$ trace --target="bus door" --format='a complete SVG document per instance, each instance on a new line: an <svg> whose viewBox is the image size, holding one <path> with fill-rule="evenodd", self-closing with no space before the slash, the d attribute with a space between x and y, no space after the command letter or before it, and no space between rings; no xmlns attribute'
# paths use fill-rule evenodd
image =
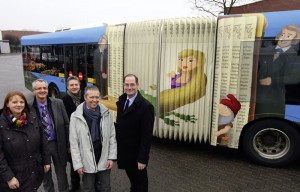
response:
<svg viewBox="0 0 300 192"><path fill-rule="evenodd" d="M88 52L87 56L88 60L88 76L91 81L96 86L99 88L101 97L107 95L108 84L107 80L108 66L108 61L107 44L91 45L93 44L89 45L88 46Z"/></svg>
<svg viewBox="0 0 300 192"><path fill-rule="evenodd" d="M76 76L79 78L80 82L80 85L82 92L87 85L87 71L86 52L86 45L68 45L66 46L65 47L65 54L66 74L66 78L68 78L70 76Z"/></svg>

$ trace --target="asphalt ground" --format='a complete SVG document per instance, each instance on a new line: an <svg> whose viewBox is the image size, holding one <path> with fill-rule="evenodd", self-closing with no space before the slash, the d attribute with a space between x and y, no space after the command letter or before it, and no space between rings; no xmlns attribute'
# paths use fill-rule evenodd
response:
<svg viewBox="0 0 300 192"><path fill-rule="evenodd" d="M149 192L246 192L300 192L300 160L291 165L281 168L270 168L261 166L254 164L244 157L242 153L237 150L225 148L209 146L208 144L190 143L154 138L150 155L150 159L148 168L149 184ZM32 94L24 86L21 59L21 54L16 55L0 55L0 108L3 104L4 97L9 90L19 90L28 95ZM111 173L111 182L112 192L130 192L130 184L124 170L118 170L116 163ZM56 192L58 192L56 179L54 179ZM69 173L70 166L68 164L67 168ZM43 191L42 186L39 191Z"/></svg>
<svg viewBox="0 0 300 192"><path fill-rule="evenodd" d="M154 138L150 155L150 159L148 168L149 184L149 192L300 192L300 161L283 168L270 168L257 165L249 161L241 152L232 149L209 146L208 144L190 143ZM130 184L124 170L118 169L116 163L111 173L111 192L130 192ZM57 185L55 181L55 186L57 192ZM40 192L43 191L41 186Z"/></svg>

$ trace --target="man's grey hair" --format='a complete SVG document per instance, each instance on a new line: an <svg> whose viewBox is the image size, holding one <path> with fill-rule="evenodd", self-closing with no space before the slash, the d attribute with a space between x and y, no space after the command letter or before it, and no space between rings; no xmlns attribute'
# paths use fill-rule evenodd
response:
<svg viewBox="0 0 300 192"><path fill-rule="evenodd" d="M48 84L47 81L46 81L42 79L36 79L36 80L32 82L32 88L33 90L36 86L37 82L44 83L45 83L48 88Z"/></svg>
<svg viewBox="0 0 300 192"><path fill-rule="evenodd" d="M84 95L87 95L87 92L90 90L94 91L98 91L100 94L100 92L97 86L89 86L85 87L84 91Z"/></svg>

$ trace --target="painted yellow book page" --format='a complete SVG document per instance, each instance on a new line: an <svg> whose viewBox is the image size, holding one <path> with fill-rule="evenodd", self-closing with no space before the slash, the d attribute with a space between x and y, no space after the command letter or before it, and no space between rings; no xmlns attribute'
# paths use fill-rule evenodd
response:
<svg viewBox="0 0 300 192"><path fill-rule="evenodd" d="M255 41L257 33L257 29L262 29L258 26L258 21L262 19L256 15L248 15L246 16L241 16L223 17L218 20L218 26L216 52L216 60L214 82L214 89L212 125L211 142L212 145L224 145L233 148L237 148L239 136L242 128L248 122L251 94L254 48L255 50Z"/></svg>
<svg viewBox="0 0 300 192"><path fill-rule="evenodd" d="M119 25L115 26L109 26L107 29L108 48L109 52L108 58L108 74L106 74L105 78L107 78L108 84L107 92L108 94L103 97L99 102L103 104L110 109L113 115L114 120L116 120L116 114L117 116L116 109L117 111L116 102L118 101L118 97L123 93L123 62L124 54L123 56L124 44L124 33L125 25ZM103 76L103 74L100 75Z"/></svg>

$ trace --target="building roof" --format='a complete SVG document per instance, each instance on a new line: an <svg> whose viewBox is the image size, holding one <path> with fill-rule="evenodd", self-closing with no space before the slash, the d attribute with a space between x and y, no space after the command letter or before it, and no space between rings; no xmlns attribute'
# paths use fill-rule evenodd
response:
<svg viewBox="0 0 300 192"><path fill-rule="evenodd" d="M21 39L22 36L24 36L38 34L47 33L47 32L31 31L27 31L11 30L2 30L2 34L3 40L6 40L6 38L8 35L11 36L15 37L19 39Z"/></svg>
<svg viewBox="0 0 300 192"><path fill-rule="evenodd" d="M241 6L232 7L230 11L230 14L252 13L268 12L277 11L300 10L300 5L299 0L290 0L286 1L280 0L263 0L261 1L260 1L248 4Z"/></svg>

